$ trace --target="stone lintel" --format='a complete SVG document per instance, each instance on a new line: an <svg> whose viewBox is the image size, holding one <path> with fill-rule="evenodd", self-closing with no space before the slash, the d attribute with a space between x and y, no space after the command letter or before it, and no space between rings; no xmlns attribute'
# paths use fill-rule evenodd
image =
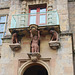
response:
<svg viewBox="0 0 75 75"><path fill-rule="evenodd" d="M12 38L11 35L7 35L3 37L2 40L7 39L11 39Z"/></svg>
<svg viewBox="0 0 75 75"><path fill-rule="evenodd" d="M66 32L61 32L60 34L61 36L68 35L73 35L73 33L69 32L64 31Z"/></svg>

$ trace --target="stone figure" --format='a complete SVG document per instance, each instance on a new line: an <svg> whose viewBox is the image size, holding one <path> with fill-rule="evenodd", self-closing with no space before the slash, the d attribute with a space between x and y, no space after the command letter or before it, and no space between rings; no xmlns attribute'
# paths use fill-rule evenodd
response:
<svg viewBox="0 0 75 75"><path fill-rule="evenodd" d="M14 43L18 43L18 32L15 30L13 30L12 35L12 42Z"/></svg>
<svg viewBox="0 0 75 75"><path fill-rule="evenodd" d="M58 34L55 30L51 30L49 31L51 35L51 41L58 41Z"/></svg>
<svg viewBox="0 0 75 75"><path fill-rule="evenodd" d="M34 35L34 37L31 30L30 31L30 36L32 40L31 47L32 53L35 52L39 52L39 47L38 43L40 39L40 31L38 31L38 35Z"/></svg>

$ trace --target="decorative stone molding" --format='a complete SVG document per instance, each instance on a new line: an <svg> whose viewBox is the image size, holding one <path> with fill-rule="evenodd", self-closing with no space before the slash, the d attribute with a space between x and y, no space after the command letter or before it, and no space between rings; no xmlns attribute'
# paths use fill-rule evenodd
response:
<svg viewBox="0 0 75 75"><path fill-rule="evenodd" d="M48 2L48 11L52 11L53 9L53 2L54 1L50 0Z"/></svg>
<svg viewBox="0 0 75 75"><path fill-rule="evenodd" d="M19 51L17 50L21 49L21 45L18 43L14 43L16 44L11 44L9 45L12 50L15 51Z"/></svg>
<svg viewBox="0 0 75 75"><path fill-rule="evenodd" d="M38 52L34 53L29 53L27 54L30 59L34 62L35 62L41 57L40 53L36 53Z"/></svg>
<svg viewBox="0 0 75 75"><path fill-rule="evenodd" d="M26 13L26 3L27 5L26 1L22 1L22 9L21 13L24 14Z"/></svg>
<svg viewBox="0 0 75 75"><path fill-rule="evenodd" d="M54 49L55 50L59 48L60 46L60 42L58 41L50 41L49 44L50 48Z"/></svg>
<svg viewBox="0 0 75 75"><path fill-rule="evenodd" d="M28 61L21 66L18 71L18 75L23 75L24 71L31 65L35 63L34 62L33 62L30 60ZM48 65L48 64L41 60L38 60L36 63L37 64L39 64L45 67L48 73L48 75L51 75L50 68Z"/></svg>

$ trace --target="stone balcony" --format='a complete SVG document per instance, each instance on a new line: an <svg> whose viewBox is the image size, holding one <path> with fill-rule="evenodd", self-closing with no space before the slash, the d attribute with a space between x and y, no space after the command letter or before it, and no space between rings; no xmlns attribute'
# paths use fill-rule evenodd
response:
<svg viewBox="0 0 75 75"><path fill-rule="evenodd" d="M9 28L9 31L12 33L13 29L18 31L20 35L25 35L25 34L28 34L30 29L29 27L30 25L35 24L35 25L38 25L38 29L43 32L44 31L44 34L47 34L48 33L48 28L54 28L58 32L60 31L59 18L57 11L48 11L48 12L36 13L36 16L38 14L42 16L45 16L45 20L44 20L45 22L43 22L43 20L40 20L41 22L43 22L41 25L40 22L38 24L33 22L32 23L30 23L30 18L29 17L30 14L32 16L35 15L35 13L31 14L28 13L27 14L19 14L19 15L17 14L17 15L12 15L12 20L11 20L11 27ZM41 15L42 14L42 15ZM39 19L40 19L40 18ZM34 20L34 19L33 20Z"/></svg>

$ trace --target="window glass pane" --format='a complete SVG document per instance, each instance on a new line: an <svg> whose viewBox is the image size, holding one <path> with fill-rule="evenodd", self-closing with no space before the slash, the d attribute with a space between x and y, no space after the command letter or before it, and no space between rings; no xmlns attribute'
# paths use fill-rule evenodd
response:
<svg viewBox="0 0 75 75"><path fill-rule="evenodd" d="M0 22L5 22L6 20L6 16L1 16L0 18Z"/></svg>
<svg viewBox="0 0 75 75"><path fill-rule="evenodd" d="M5 24L0 24L0 32L4 32Z"/></svg>
<svg viewBox="0 0 75 75"><path fill-rule="evenodd" d="M30 16L30 24L36 24L36 16Z"/></svg>
<svg viewBox="0 0 75 75"><path fill-rule="evenodd" d="M37 11L37 9L31 9L31 12L29 13L36 13Z"/></svg>
<svg viewBox="0 0 75 75"><path fill-rule="evenodd" d="M2 45L2 39L1 38L3 37L3 33L0 33L0 45Z"/></svg>
<svg viewBox="0 0 75 75"><path fill-rule="evenodd" d="M46 23L46 15L40 15L40 23Z"/></svg>
<svg viewBox="0 0 75 75"><path fill-rule="evenodd" d="M46 12L46 8L42 8L41 7L40 12Z"/></svg>

